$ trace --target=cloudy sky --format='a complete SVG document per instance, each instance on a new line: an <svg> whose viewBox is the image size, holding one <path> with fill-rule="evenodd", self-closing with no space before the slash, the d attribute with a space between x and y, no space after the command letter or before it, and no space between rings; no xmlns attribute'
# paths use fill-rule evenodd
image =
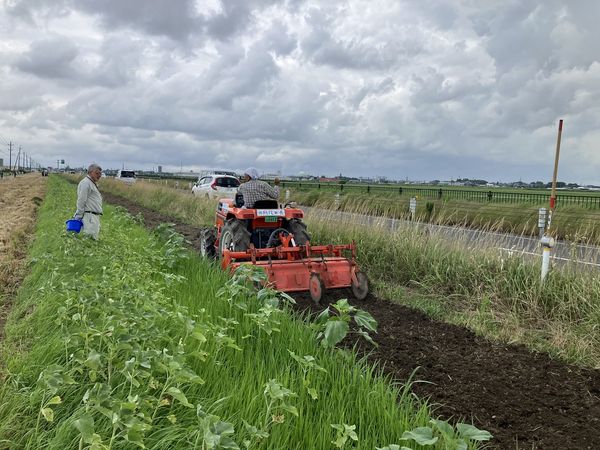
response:
<svg viewBox="0 0 600 450"><path fill-rule="evenodd" d="M262 172L337 174L419 180L467 177L497 181L551 179L558 120L565 119L559 179L600 185L600 2L593 0L347 0L0 0L0 158L8 159L8 140L44 165L55 165L59 158L74 166L96 161L104 167L150 169L161 164L165 170L257 167Z"/></svg>

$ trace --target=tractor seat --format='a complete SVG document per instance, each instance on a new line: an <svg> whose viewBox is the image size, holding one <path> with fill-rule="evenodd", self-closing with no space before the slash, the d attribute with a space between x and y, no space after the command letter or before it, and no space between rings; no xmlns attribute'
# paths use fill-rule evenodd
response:
<svg viewBox="0 0 600 450"><path fill-rule="evenodd" d="M277 200L273 200L269 199L270 200L259 200L254 203L253 209L278 209L279 207Z"/></svg>

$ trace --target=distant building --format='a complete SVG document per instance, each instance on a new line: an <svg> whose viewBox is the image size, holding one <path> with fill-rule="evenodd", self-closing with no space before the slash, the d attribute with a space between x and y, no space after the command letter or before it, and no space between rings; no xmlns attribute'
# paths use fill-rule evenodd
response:
<svg viewBox="0 0 600 450"><path fill-rule="evenodd" d="M162 173L162 167L160 164L158 167L158 173Z"/></svg>

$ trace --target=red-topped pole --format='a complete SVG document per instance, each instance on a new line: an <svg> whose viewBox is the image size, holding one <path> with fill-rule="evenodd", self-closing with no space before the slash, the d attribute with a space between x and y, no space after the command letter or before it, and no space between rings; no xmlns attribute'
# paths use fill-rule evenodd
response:
<svg viewBox="0 0 600 450"><path fill-rule="evenodd" d="M548 216L548 225L545 233L541 240L541 244L543 248L542 260L541 279L543 283L549 270L550 264L551 249L554 247L554 240L550 234L550 230L552 218L556 203L556 188L560 148L563 124L563 120L560 119L557 139L555 159L552 184L552 187L550 199L550 208Z"/></svg>
<svg viewBox="0 0 600 450"><path fill-rule="evenodd" d="M557 138L556 150L554 168L552 184L552 188L550 200L550 208L551 212L555 207L556 195L556 187L558 167L560 151L561 139L563 123L563 119L559 119L559 126Z"/></svg>

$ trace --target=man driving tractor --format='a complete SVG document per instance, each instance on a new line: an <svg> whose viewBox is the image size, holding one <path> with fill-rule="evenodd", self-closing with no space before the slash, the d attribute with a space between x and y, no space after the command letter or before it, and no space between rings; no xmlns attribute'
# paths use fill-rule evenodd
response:
<svg viewBox="0 0 600 450"><path fill-rule="evenodd" d="M266 182L258 179L259 177L257 168L250 167L244 171L243 183L238 187L238 193L242 193L244 200L244 206L247 208L253 208L256 202L262 200L273 200L277 201L279 196L279 178L275 178L274 182L275 186L271 186Z"/></svg>

